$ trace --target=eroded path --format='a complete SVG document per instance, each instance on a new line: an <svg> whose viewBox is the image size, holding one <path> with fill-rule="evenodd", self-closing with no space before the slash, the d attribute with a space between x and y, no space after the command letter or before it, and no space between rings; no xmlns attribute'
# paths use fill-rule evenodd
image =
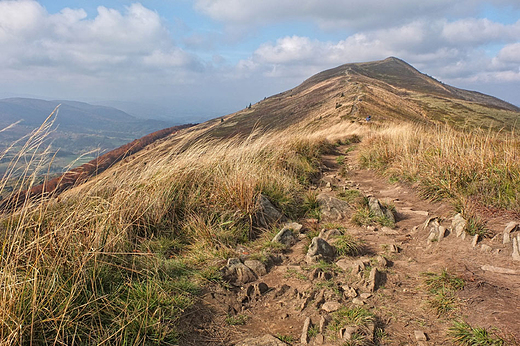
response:
<svg viewBox="0 0 520 346"><path fill-rule="evenodd" d="M502 231L509 220L497 219L487 226L500 236L480 241L474 246L472 237L458 238L452 226L453 208L446 204L423 201L411 187L391 183L372 172L362 169L355 164L357 152L341 145L334 154L325 156L322 179L316 187L322 206L321 220L299 220L300 226L288 226L294 235L284 247L267 243L262 248L242 249L241 266L245 263L256 274L252 277L242 273L230 290L218 287L205 295L198 311L188 323L193 323L196 331L180 344L261 345L306 344L315 345L453 345L447 331L455 320L486 328L498 328L507 345L520 341L520 261L513 261L511 244L502 244ZM384 205L394 205L395 224L391 228L378 225L356 225L350 220L359 210L359 196L374 197ZM312 239L318 236L340 249L345 239L361 239L364 245L361 253L317 260L305 257ZM431 293L425 283L425 272L434 273L438 279L444 270L452 278L463 280L464 287L455 288L442 295ZM431 223L424 227L426 221L434 217L446 229L445 236L428 241ZM482 269L485 265L513 270L517 274L504 274ZM366 317L353 321L355 313Z"/></svg>

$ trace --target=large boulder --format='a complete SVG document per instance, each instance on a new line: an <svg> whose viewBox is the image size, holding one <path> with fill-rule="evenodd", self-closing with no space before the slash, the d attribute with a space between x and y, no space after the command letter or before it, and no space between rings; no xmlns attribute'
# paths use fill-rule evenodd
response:
<svg viewBox="0 0 520 346"><path fill-rule="evenodd" d="M333 260L335 253L335 249L325 240L316 236L312 241L307 252L306 259L307 263L313 263L317 262L322 259L328 261Z"/></svg>

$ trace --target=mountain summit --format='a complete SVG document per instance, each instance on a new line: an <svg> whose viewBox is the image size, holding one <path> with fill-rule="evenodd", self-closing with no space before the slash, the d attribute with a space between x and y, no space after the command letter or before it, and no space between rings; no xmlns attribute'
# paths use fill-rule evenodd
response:
<svg viewBox="0 0 520 346"><path fill-rule="evenodd" d="M519 116L520 108L494 97L477 92L465 90L450 86L422 73L401 59L390 57L380 61L346 64L319 73L311 77L295 88L267 98L243 110L226 117L229 122L214 131L217 136L238 134L250 131L253 127L278 128L285 128L295 123L312 120L318 127L320 121L359 121L370 115L375 121L409 121L423 123L447 123L460 127L479 127L497 129L513 129Z"/></svg>

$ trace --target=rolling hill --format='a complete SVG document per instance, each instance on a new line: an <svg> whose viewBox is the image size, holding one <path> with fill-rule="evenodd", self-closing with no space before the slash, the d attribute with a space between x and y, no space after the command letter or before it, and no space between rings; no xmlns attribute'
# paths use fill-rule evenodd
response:
<svg viewBox="0 0 520 346"><path fill-rule="evenodd" d="M483 94L451 87L423 74L398 58L389 58L381 61L343 65L311 77L295 88L267 98L241 111L193 126L182 126L150 134L43 185L35 186L38 167L17 181L14 198L1 204L18 207L0 210L1 269L0 274L0 344L223 345L302 345L516 345L520 341L518 303L520 291L520 139L514 131L520 110L511 104Z"/></svg>

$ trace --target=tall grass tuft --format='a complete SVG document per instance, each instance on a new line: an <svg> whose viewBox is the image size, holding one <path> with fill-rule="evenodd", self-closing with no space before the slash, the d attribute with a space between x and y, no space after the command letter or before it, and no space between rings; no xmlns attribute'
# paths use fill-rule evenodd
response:
<svg viewBox="0 0 520 346"><path fill-rule="evenodd" d="M361 163L368 167L379 169L387 175L417 184L422 195L433 200L448 199L461 208L484 207L520 212L520 148L520 141L514 133L475 131L471 132L458 131L447 126L425 127L405 124L392 126L372 134L362 143L360 157Z"/></svg>

